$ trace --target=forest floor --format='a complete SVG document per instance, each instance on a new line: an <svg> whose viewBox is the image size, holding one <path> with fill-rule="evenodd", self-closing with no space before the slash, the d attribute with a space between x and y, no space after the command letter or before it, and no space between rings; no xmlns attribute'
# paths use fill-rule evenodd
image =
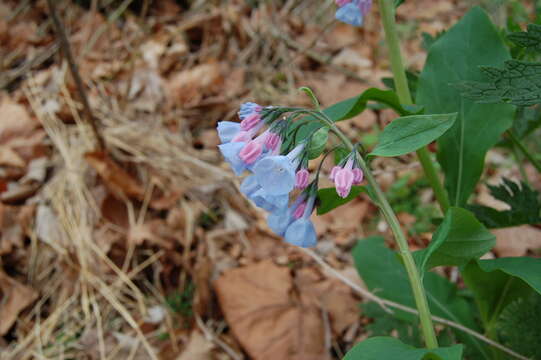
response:
<svg viewBox="0 0 541 360"><path fill-rule="evenodd" d="M311 253L288 245L268 230L264 214L238 194L239 179L234 177L217 152L216 121L235 120L240 103L252 100L264 105L310 105L309 99L296 89L309 85L325 106L358 94L370 87L384 87L381 79L391 75L376 5L361 30L334 21L334 1L162 0L98 1L57 1L57 12L64 25L84 87L91 114L86 112L44 0L34 1L3 0L0 9L0 359L257 359L340 359L352 345L370 335L370 320L358 306L364 300L354 288L362 285L349 254L357 239L374 234L391 236L376 208L365 196L314 220L320 241ZM434 228L430 219L438 215L415 156L373 161L378 180L387 192L414 249L425 247ZM398 10L399 28L408 68L420 70L426 58L421 32L434 36L454 23L477 1L419 0L406 2ZM339 124L343 130L370 148L382 128L396 116L390 109L370 108L357 117ZM499 231L494 256L520 256L541 247L541 230L527 227ZM502 176L520 180L511 152L490 151L485 182L497 183ZM477 202L498 206L483 184L476 191ZM487 8L497 22L502 9ZM525 237L519 244L507 240L512 235ZM540 183L532 168L525 167L531 178ZM456 280L452 272L442 269L450 278Z"/></svg>

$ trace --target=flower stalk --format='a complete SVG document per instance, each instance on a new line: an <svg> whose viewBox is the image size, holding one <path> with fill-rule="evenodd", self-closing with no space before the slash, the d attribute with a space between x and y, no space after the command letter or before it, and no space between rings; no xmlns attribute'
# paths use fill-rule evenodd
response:
<svg viewBox="0 0 541 360"><path fill-rule="evenodd" d="M385 31L386 41L388 46L392 72L393 72L395 85L398 97L400 101L403 105L412 105L413 103L406 76L405 68L403 63L395 21L395 10L393 0L379 0L380 10L383 26ZM449 201L447 193L442 184L432 161L427 147L423 147L417 151L417 155L426 176L434 192L437 201L443 213L445 213L449 207Z"/></svg>
<svg viewBox="0 0 541 360"><path fill-rule="evenodd" d="M355 151L358 163L362 170L369 185L373 190L376 197L377 204L382 212L393 233L406 269L418 311L422 330L427 348L437 348L438 344L426 295L420 275L408 245L407 240L401 228L398 220L383 191L382 191L370 169L355 147L351 142L331 120L322 113L320 117L345 146L347 146L351 151Z"/></svg>

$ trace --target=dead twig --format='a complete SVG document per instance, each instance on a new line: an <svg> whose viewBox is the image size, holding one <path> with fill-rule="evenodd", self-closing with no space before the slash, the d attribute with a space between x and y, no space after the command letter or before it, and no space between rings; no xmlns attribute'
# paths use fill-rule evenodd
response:
<svg viewBox="0 0 541 360"><path fill-rule="evenodd" d="M56 32L60 39L60 46L68 63L72 75L81 101L83 105L83 111L87 122L91 128L97 143L97 150L102 152L105 148L105 144L97 128L97 121L92 112L85 92L84 85L79 73L77 65L72 54L70 45L63 25L57 13L56 14L55 0L47 0L50 13Z"/></svg>

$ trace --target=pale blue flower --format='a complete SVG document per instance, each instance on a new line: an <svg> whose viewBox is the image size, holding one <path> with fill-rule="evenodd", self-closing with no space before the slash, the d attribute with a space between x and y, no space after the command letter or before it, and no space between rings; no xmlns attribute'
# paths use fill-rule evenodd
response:
<svg viewBox="0 0 541 360"><path fill-rule="evenodd" d="M293 190L295 184L295 180L296 169L299 163L299 156L304 149L305 145L301 143L287 155L268 156L258 161L253 168L253 171L257 180L266 193L270 195L282 195L287 194Z"/></svg>
<svg viewBox="0 0 541 360"><path fill-rule="evenodd" d="M305 197L304 193L299 196L291 206L283 211L271 213L267 218L267 222L270 229L275 233L280 236L284 236L285 233L288 227L294 220L293 214L299 205L304 201Z"/></svg>
<svg viewBox="0 0 541 360"><path fill-rule="evenodd" d="M257 206L272 213L277 213L286 211L289 200L289 196L287 194L281 195L268 195L263 189L259 189L249 197Z"/></svg>
<svg viewBox="0 0 541 360"><path fill-rule="evenodd" d="M224 121L220 121L217 125L217 129L219 137L222 143L227 143L232 141L232 140L241 130L240 124L236 122Z"/></svg>
<svg viewBox="0 0 541 360"><path fill-rule="evenodd" d="M239 154L240 150L245 146L245 142L229 142L231 143L222 144L218 146L221 152L225 159L230 165L237 176L241 175L246 169L245 163L240 159Z"/></svg>
<svg viewBox="0 0 541 360"><path fill-rule="evenodd" d="M363 22L363 14L359 6L351 2L341 7L337 10L335 15L336 19L342 22L358 27L362 26Z"/></svg>
<svg viewBox="0 0 541 360"><path fill-rule="evenodd" d="M257 181L256 177L254 175L250 175L244 179L240 186L240 190L245 196L249 198L250 196L260 189L261 189L261 187Z"/></svg>
<svg viewBox="0 0 541 360"><path fill-rule="evenodd" d="M285 232L285 241L293 245L301 247L312 247L316 245L317 241L317 236L314 225L310 219L311 214L313 210L316 196L313 195L308 198L305 210L303 216L297 220L293 221L287 228Z"/></svg>
<svg viewBox="0 0 541 360"><path fill-rule="evenodd" d="M288 226L285 235L285 241L293 245L306 248L307 247L314 247L317 243L317 235L313 223L308 219L301 218L301 219L295 221Z"/></svg>
<svg viewBox="0 0 541 360"><path fill-rule="evenodd" d="M244 179L240 187L241 192L252 201L259 207L272 213L277 212L283 212L287 210L287 206L289 201L289 197L287 194L283 195L269 195L262 189L254 175L250 175Z"/></svg>
<svg viewBox="0 0 541 360"><path fill-rule="evenodd" d="M277 195L287 194L293 190L295 182L295 165L285 156L279 155L277 156L269 156L258 161L253 168L253 171L259 183L268 194Z"/></svg>

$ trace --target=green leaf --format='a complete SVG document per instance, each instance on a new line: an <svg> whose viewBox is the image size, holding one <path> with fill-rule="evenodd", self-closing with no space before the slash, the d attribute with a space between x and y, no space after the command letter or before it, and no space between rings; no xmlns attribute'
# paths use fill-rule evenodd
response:
<svg viewBox="0 0 541 360"><path fill-rule="evenodd" d="M432 239L429 245L426 249L415 252L415 257L419 260L418 264L422 272L441 265L458 266L466 265L470 260L478 258L490 250L495 245L495 236L488 231L475 217L472 213L464 209L456 207L451 207L447 212L442 223L434 234Z"/></svg>
<svg viewBox="0 0 541 360"><path fill-rule="evenodd" d="M415 308L415 302L405 268L393 251L385 247L383 237L369 237L358 242L352 253L357 270L370 291L377 291L378 296L411 307ZM432 314L454 321L479 332L478 324L474 320L476 316L470 303L458 294L458 290L454 284L435 273L427 272L424 278L424 285L428 301ZM460 340L470 347L470 351L477 351L477 359L490 359L486 347L476 339L469 335L459 331L454 332ZM416 316L399 310L395 310L394 315L400 319L413 322L418 320Z"/></svg>
<svg viewBox="0 0 541 360"><path fill-rule="evenodd" d="M397 8L405 2L405 0L396 0L394 1L395 7L396 8Z"/></svg>
<svg viewBox="0 0 541 360"><path fill-rule="evenodd" d="M521 140L525 137L541 126L541 106L537 106L535 107L521 107L517 109L517 113L514 120L513 125L513 131Z"/></svg>
<svg viewBox="0 0 541 360"><path fill-rule="evenodd" d="M363 316L373 319L371 323L365 326L365 329L371 337L376 336L389 336L394 333L395 333L400 340L411 345L420 347L423 346L422 336L420 330L418 322L409 322L397 318L383 309L377 304L373 302L370 302L361 304L362 312Z"/></svg>
<svg viewBox="0 0 541 360"><path fill-rule="evenodd" d="M532 359L541 359L541 296L536 294L527 298L522 298L515 301L505 307L500 316L496 325L499 338L502 343L521 354Z"/></svg>
<svg viewBox="0 0 541 360"><path fill-rule="evenodd" d="M412 360L462 360L463 345L456 345L447 348L427 349L419 349L403 343L398 339L391 337L374 337L363 341L354 346L346 355L343 360L374 360L389 359Z"/></svg>
<svg viewBox="0 0 541 360"><path fill-rule="evenodd" d="M329 128L325 127L319 129L312 135L307 151L309 159L314 159L318 157L322 154L325 149L328 140Z"/></svg>
<svg viewBox="0 0 541 360"><path fill-rule="evenodd" d="M322 111L335 122L352 118L358 115L365 110L369 101L373 101L388 106L402 116L417 114L422 112L422 108L415 106L411 106L403 107L400 102L395 92L390 90L385 91L375 88L370 88L359 95L345 100L330 106ZM303 126L297 133L295 142L301 141L314 131L323 126L314 116L307 116L301 120L310 122L310 124ZM294 133L301 122L292 126L290 134Z"/></svg>
<svg viewBox="0 0 541 360"><path fill-rule="evenodd" d="M489 228L499 228L517 226L527 224L541 224L541 204L539 200L539 193L531 188L524 182L519 185L511 180L504 178L502 184L498 186L488 186L491 194L494 198L508 204L510 208L509 210L499 211L490 207L479 205L471 205L467 207L476 214L477 218Z"/></svg>
<svg viewBox="0 0 541 360"><path fill-rule="evenodd" d="M509 257L507 258L500 258L488 260L479 260L478 264L483 271L490 272L498 270L515 277L519 278L527 283L532 289L541 294L541 259L528 257Z"/></svg>
<svg viewBox="0 0 541 360"><path fill-rule="evenodd" d="M532 50L537 51L541 51L541 25L535 24L529 24L527 27L527 32L516 32L509 35L508 38L516 44L522 47Z"/></svg>
<svg viewBox="0 0 541 360"><path fill-rule="evenodd" d="M530 297L535 292L541 295L541 260L528 257L514 257L512 258L502 258L487 260L480 260L474 261L467 265L462 272L463 278L467 286L473 293L487 331L490 332L494 327L502 310L509 304L518 299Z"/></svg>
<svg viewBox="0 0 541 360"><path fill-rule="evenodd" d="M397 118L387 125L381 135L379 145L368 155L375 156L385 156L387 157L403 155L415 151L442 136L454 123L458 113L451 114L425 115L415 115Z"/></svg>
<svg viewBox="0 0 541 360"><path fill-rule="evenodd" d="M494 325L501 312L505 307L516 299L526 297L532 294L532 290L526 282L518 278L512 276L500 270L496 270L488 272L481 268L478 261L471 261L461 272L464 281L469 289L473 292L475 300L485 327L489 327Z"/></svg>
<svg viewBox="0 0 541 360"><path fill-rule="evenodd" d="M431 46L447 31L444 30L439 32L434 36L426 32L421 33L422 37L422 46L424 50L428 51Z"/></svg>
<svg viewBox="0 0 541 360"><path fill-rule="evenodd" d="M300 87L299 90L304 92L312 101L313 104L316 109L319 109L320 105L320 104L312 89L308 87L304 86L302 87Z"/></svg>
<svg viewBox="0 0 541 360"><path fill-rule="evenodd" d="M350 193L346 198L341 198L337 193L335 187L329 188L318 189L318 201L317 214L322 215L329 212L334 209L349 202L358 196L363 192L367 192L367 189L363 186L352 186Z"/></svg>
<svg viewBox="0 0 541 360"><path fill-rule="evenodd" d="M505 62L504 68L502 69L496 67L486 66L481 67L481 71L487 76L490 82L470 81L463 81L457 86L461 91L463 96L476 102L482 104L504 103L511 104L518 106L528 106L541 103L541 63L533 63L516 60L510 60Z"/></svg>
<svg viewBox="0 0 541 360"><path fill-rule="evenodd" d="M337 164L338 164L350 154L352 152L348 148L343 145L341 145L335 149L334 152L334 163Z"/></svg>
<svg viewBox="0 0 541 360"><path fill-rule="evenodd" d="M461 206L466 203L482 173L486 153L500 138L501 134L511 126L514 110L511 105L493 105L477 104L470 100L462 98L458 89L450 85L466 80L482 80L482 76L477 67L481 65L500 65L509 58L509 54L499 34L484 11L476 6L466 14L463 19L450 29L430 47L426 64L421 74L417 94L417 103L425 106L426 114L437 114L458 112L458 117L453 127L438 139L438 158L445 176L445 182L452 205Z"/></svg>
<svg viewBox="0 0 541 360"><path fill-rule="evenodd" d="M406 71L406 75L408 86L410 90L412 97L415 98L419 76L419 74L420 73L407 70ZM390 77L386 77L381 79L382 83L388 88L394 91L396 91L396 87L395 83L394 78Z"/></svg>
<svg viewBox="0 0 541 360"><path fill-rule="evenodd" d="M374 101L388 106L402 116L413 115L421 112L423 108L417 107L406 107L402 106L395 92L390 90L382 90L375 88L370 88L359 95L333 105L325 109L324 112L334 121L339 121L351 118L358 115L366 108L368 101Z"/></svg>

